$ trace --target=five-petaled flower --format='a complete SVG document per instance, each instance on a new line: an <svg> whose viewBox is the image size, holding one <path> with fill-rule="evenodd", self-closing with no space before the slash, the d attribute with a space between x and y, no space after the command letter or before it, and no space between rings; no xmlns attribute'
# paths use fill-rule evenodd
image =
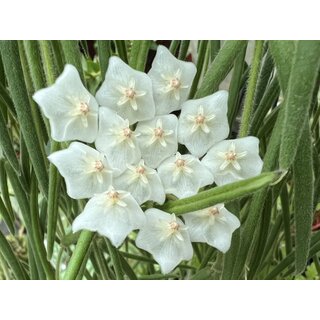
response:
<svg viewBox="0 0 320 320"><path fill-rule="evenodd" d="M156 114L161 115L167 114L173 111L181 109L181 104L188 99L187 98L190 91L191 85L196 73L196 68L193 63L181 61L175 58L165 46L158 46L156 55L151 68L148 74L152 80L154 97L156 109Z"/></svg>
<svg viewBox="0 0 320 320"><path fill-rule="evenodd" d="M96 231L100 234L109 238L115 247L119 247L130 232L143 226L145 222L145 214L129 192L117 190L110 186L106 192L98 194L92 197L85 206L84 211L74 220L72 227L73 233L83 229L92 231Z"/></svg>
<svg viewBox="0 0 320 320"><path fill-rule="evenodd" d="M133 124L139 121L151 119L155 116L155 107L152 92L152 83L149 77L144 73L133 69L126 64L118 57L110 57L109 64L105 79L99 90L97 91L96 98L100 105L111 109L125 119L128 119L130 124Z"/></svg>
<svg viewBox="0 0 320 320"><path fill-rule="evenodd" d="M216 144L211 148L201 162L212 172L216 185L222 185L256 176L260 174L262 169L263 163L259 155L259 140L255 137L251 136L232 140L225 140Z"/></svg>
<svg viewBox="0 0 320 320"><path fill-rule="evenodd" d="M183 260L191 260L193 253L193 249L191 243L189 234L183 222L173 214L171 215L163 211L156 209L148 209L146 212L146 222L140 230L136 239L136 246L145 250L152 254L154 258L160 265L162 273L166 274L170 272Z"/></svg>
<svg viewBox="0 0 320 320"><path fill-rule="evenodd" d="M204 155L208 150L211 147L216 143L225 139L229 133L229 128L227 116L227 109L228 91L218 91L212 95L201 99L186 101L182 106L181 113L179 119L178 141L183 144L185 144L189 151L194 155L200 157Z"/></svg>
<svg viewBox="0 0 320 320"><path fill-rule="evenodd" d="M73 140L79 140L84 142L91 143L95 140L97 134L98 124L98 105L95 99L86 89L82 83L77 69L71 65L66 65L63 72L52 86L39 90L33 95L33 99L37 102L45 116L49 119L51 130L51 135L53 139L59 142Z"/></svg>
<svg viewBox="0 0 320 320"><path fill-rule="evenodd" d="M72 142L68 148L63 150L52 153L48 158L58 169L60 173L65 179L68 195L72 198L76 199L89 198L93 196L94 194L104 192L112 183L113 171L108 162L105 156L96 150L80 142Z"/></svg>
<svg viewBox="0 0 320 320"><path fill-rule="evenodd" d="M230 249L232 234L236 229L240 227L240 223L239 219L225 208L223 204L218 204L214 206L206 209L188 213L183 215L184 220L189 232L191 241L194 242L205 242L224 253Z"/></svg>

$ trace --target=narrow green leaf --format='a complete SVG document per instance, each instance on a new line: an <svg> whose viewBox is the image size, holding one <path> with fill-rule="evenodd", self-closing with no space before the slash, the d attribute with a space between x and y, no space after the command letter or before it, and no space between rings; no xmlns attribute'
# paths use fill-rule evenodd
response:
<svg viewBox="0 0 320 320"><path fill-rule="evenodd" d="M287 93L285 97L285 109L284 124L281 137L280 156L279 154L280 167L286 169L292 164L295 158L304 126L302 124L307 121L310 106L312 101L313 91L320 64L320 41L298 41L297 48L294 58L289 80Z"/></svg>
<svg viewBox="0 0 320 320"><path fill-rule="evenodd" d="M91 242L94 236L94 233L89 231L82 231L81 233L75 249L67 266L67 268L64 277L65 280L75 280L80 270L82 263L85 263L86 261L85 257L90 247Z"/></svg>
<svg viewBox="0 0 320 320"><path fill-rule="evenodd" d="M227 75L231 68L235 59L241 51L242 48L246 46L247 42L242 40L232 41L234 40L226 41L214 60L209 67L205 75L201 85L196 94L195 98L200 98L208 95L212 93L214 87L218 86Z"/></svg>
<svg viewBox="0 0 320 320"><path fill-rule="evenodd" d="M169 49L172 54L175 55L180 43L180 40L172 40L170 44L170 45Z"/></svg>
<svg viewBox="0 0 320 320"><path fill-rule="evenodd" d="M125 40L115 40L116 47L119 57L126 63L128 63L127 50Z"/></svg>
<svg viewBox="0 0 320 320"><path fill-rule="evenodd" d="M180 46L179 50L178 59L183 60L185 60L187 55L188 47L189 49L190 40L182 40Z"/></svg>
<svg viewBox="0 0 320 320"><path fill-rule="evenodd" d="M269 46L271 54L275 62L276 67L278 74L280 85L284 94L286 92L292 65L293 56L295 51L295 41L289 40L286 41L282 40L277 40L273 41L269 41Z"/></svg>
<svg viewBox="0 0 320 320"><path fill-rule="evenodd" d="M84 80L84 75L81 62L81 55L78 41L74 40L62 40L60 41L66 63L71 64L76 67L79 73L82 80L83 82Z"/></svg>
<svg viewBox="0 0 320 320"><path fill-rule="evenodd" d="M0 150L1 148L8 161L17 174L20 174L20 168L16 153L13 146L7 127L7 123L3 116L3 115L0 111ZM2 103L0 99L0 107L3 107Z"/></svg>
<svg viewBox="0 0 320 320"><path fill-rule="evenodd" d="M11 95L17 112L18 119L22 133L24 137L29 154L41 189L46 197L48 193L48 180L45 163L42 156L41 149L38 139L33 138L36 136L36 132L30 110L30 107L28 103L28 95L25 84L23 80L23 74L19 55L18 46L15 41L0 41L0 48Z"/></svg>
<svg viewBox="0 0 320 320"><path fill-rule="evenodd" d="M117 249L113 246L109 239L106 238L107 248L108 246L108 252L112 262L114 271L115 271L117 281L118 280L123 280L123 272L119 254Z"/></svg>
<svg viewBox="0 0 320 320"><path fill-rule="evenodd" d="M244 46L239 54L236 58L234 62L232 77L230 83L229 89L228 108L228 119L230 128L231 128L238 113L240 107L240 103L242 79L244 71L245 63L245 58L247 46ZM230 134L232 134L232 130L230 130Z"/></svg>
<svg viewBox="0 0 320 320"><path fill-rule="evenodd" d="M301 139L302 143L299 144L296 158L293 164L294 195L294 206L295 228L295 256L296 272L299 273L303 272L306 266L308 257L312 223L313 219L313 193L314 181L312 159L312 141L310 130L308 123L305 123Z"/></svg>
<svg viewBox="0 0 320 320"><path fill-rule="evenodd" d="M16 278L16 279L23 280L29 279L26 273L21 264L15 255L10 245L0 230L0 249L1 253L12 270Z"/></svg>
<svg viewBox="0 0 320 320"><path fill-rule="evenodd" d="M41 228L39 219L38 196L38 192L36 180L32 177L31 182L30 207L31 221L33 235L35 248L40 257L41 263L43 267L46 274L47 279L51 280L54 279L54 272L53 268L50 263L47 259L46 254L46 250L44 245L44 241Z"/></svg>
<svg viewBox="0 0 320 320"><path fill-rule="evenodd" d="M267 88L261 100L254 113L252 118L250 130L250 134L256 136L268 112L275 104L278 100L280 92L280 88L279 83L277 78L275 77Z"/></svg>
<svg viewBox="0 0 320 320"><path fill-rule="evenodd" d="M159 207L160 209L177 214L181 214L206 208L218 203L224 203L230 201L249 195L278 181L284 173L280 171L270 172L264 173L256 177L213 188L209 190L201 192L194 196L174 201L170 201Z"/></svg>
<svg viewBox="0 0 320 320"><path fill-rule="evenodd" d="M284 229L284 234L286 250L286 254L288 255L292 250L291 229L290 208L289 196L288 193L287 187L286 185L282 188L280 196L283 219Z"/></svg>
<svg viewBox="0 0 320 320"><path fill-rule="evenodd" d="M132 44L130 55L130 59L129 63L131 67L139 71L144 71L148 55L149 50L152 42L149 40L134 40Z"/></svg>
<svg viewBox="0 0 320 320"><path fill-rule="evenodd" d="M260 67L261 61L263 54L263 45L264 41L258 40L255 45L253 60L251 65L246 94L244 104L242 115L239 137L244 137L248 135L250 122L254 105L254 100L257 84Z"/></svg>
<svg viewBox="0 0 320 320"><path fill-rule="evenodd" d="M104 80L106 72L108 67L109 59L112 54L111 53L111 45L110 40L99 40L97 41L98 49L98 53L100 66L102 82Z"/></svg>
<svg viewBox="0 0 320 320"><path fill-rule="evenodd" d="M12 220L12 218L4 204L2 199L0 195L0 217L1 215L8 228L12 235L13 234L15 233L14 220Z"/></svg>
<svg viewBox="0 0 320 320"><path fill-rule="evenodd" d="M199 48L198 49L198 54L197 67L197 71L191 87L189 95L189 99L193 98L197 90L200 78L204 71L204 69L203 71L205 58L207 52L208 46L208 40L200 40L198 44Z"/></svg>

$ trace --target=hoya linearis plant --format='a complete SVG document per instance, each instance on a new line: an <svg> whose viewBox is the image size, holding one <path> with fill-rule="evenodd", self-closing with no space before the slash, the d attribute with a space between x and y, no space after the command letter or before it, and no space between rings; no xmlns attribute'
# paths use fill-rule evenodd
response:
<svg viewBox="0 0 320 320"><path fill-rule="evenodd" d="M320 41L191 41L187 40L157 41L106 40L102 41L0 41L0 279L299 279L319 277L320 225L320 177L319 173L320 159L319 93Z"/></svg>

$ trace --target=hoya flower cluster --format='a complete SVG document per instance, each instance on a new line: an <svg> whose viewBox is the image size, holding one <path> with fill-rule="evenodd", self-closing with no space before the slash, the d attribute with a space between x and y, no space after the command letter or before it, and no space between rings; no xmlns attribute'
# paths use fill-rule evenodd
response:
<svg viewBox="0 0 320 320"><path fill-rule="evenodd" d="M48 157L65 179L68 195L75 199L89 198L84 210L75 220L72 227L74 232L84 229L95 231L109 238L116 247L120 246L131 231L139 229L136 241L137 246L151 253L160 266L163 273L171 272L182 260L191 260L193 253L191 241L207 243L225 253L229 249L233 231L240 226L240 221L221 204L202 210L183 215L183 220L172 214L153 208L143 211L140 206L146 202L164 204L167 193L182 198L197 194L200 188L214 184L221 185L257 175L261 172L262 162L259 156L258 139L253 137L231 140L226 140L229 133L227 114L228 92L220 91L200 99L186 101L197 70L193 63L177 60L164 46L159 46L149 74L134 70L117 57L111 57L105 79L94 98L85 88L75 67L68 64L53 86L37 91L33 97L50 122L52 138L60 142L76 140L65 149L52 154Z"/></svg>

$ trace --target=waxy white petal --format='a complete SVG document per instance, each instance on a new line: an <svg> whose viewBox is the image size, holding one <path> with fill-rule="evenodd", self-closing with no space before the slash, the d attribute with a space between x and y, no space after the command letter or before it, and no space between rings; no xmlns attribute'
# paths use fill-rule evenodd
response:
<svg viewBox="0 0 320 320"><path fill-rule="evenodd" d="M131 131L129 127L129 123L123 119L113 111L104 107L100 107L99 112L99 129L95 145L98 150L106 155L111 166L119 170L119 174L125 170L129 164L136 163L142 157L136 139L136 133Z"/></svg>
<svg viewBox="0 0 320 320"><path fill-rule="evenodd" d="M193 250L189 235L182 221L178 218L163 211L156 209L149 209L145 212L146 216L146 223L140 230L137 237L136 242L137 247L145 250L152 254L154 258L160 265L162 273L166 274L170 272L183 260L190 260L193 254Z"/></svg>
<svg viewBox="0 0 320 320"><path fill-rule="evenodd" d="M182 102L186 101L189 94L192 83L196 73L196 66L192 63L179 60L174 57L166 47L159 45L151 68L148 74L152 80L153 88L153 92L156 108L156 114L159 115L167 114L175 110L180 110Z"/></svg>
<svg viewBox="0 0 320 320"><path fill-rule="evenodd" d="M55 152L48 157L51 162L57 167L60 173L64 178L66 183L68 196L75 199L89 198L93 196L94 194L103 192L108 189L112 182L112 169L105 156L96 150L80 142L74 142L66 149Z"/></svg>
<svg viewBox="0 0 320 320"><path fill-rule="evenodd" d="M139 122L137 126L136 131L139 135L137 138L138 142L141 152L142 157L145 161L146 165L154 168L158 167L161 162L175 153L178 149L177 134L178 118L174 115L165 115L156 117L152 120L141 122Z"/></svg>
<svg viewBox="0 0 320 320"><path fill-rule="evenodd" d="M166 193L169 194L170 193L174 195L179 198L183 198L197 194L200 188L213 183L213 177L209 170L195 157L189 154L185 155L180 155L178 152L177 155L169 158L164 161L158 168L159 175L164 187Z"/></svg>
<svg viewBox="0 0 320 320"><path fill-rule="evenodd" d="M199 99L186 101L182 106L181 113L179 118L178 137L178 141L186 146L191 153L196 156L199 157L203 156L214 144L228 137L229 131L229 126L227 116L227 110L228 92L221 90L207 97Z"/></svg>
<svg viewBox="0 0 320 320"><path fill-rule="evenodd" d="M108 191L101 194L98 194L89 200L85 207L83 212L75 219L72 226L73 232L76 232L83 229L97 232L100 234L109 238L114 246L119 247L131 231L142 227L145 222L145 215L138 204L128 192L115 190L111 188ZM110 198L110 192L119 193L119 200L113 201Z"/></svg>
<svg viewBox="0 0 320 320"><path fill-rule="evenodd" d="M120 58L114 56L109 59L109 64L104 81L98 91L97 90L96 98L100 105L111 109L125 119L128 119L130 124L134 124L138 121L147 120L153 118L155 114L155 107L152 94L152 82L148 75L142 72L135 70L122 61Z"/></svg>
<svg viewBox="0 0 320 320"><path fill-rule="evenodd" d="M95 99L86 89L82 83L77 69L71 65L66 65L63 72L52 86L39 90L33 95L33 99L37 102L45 116L49 119L51 130L51 135L54 140L59 141L79 140L84 142L91 143L95 140L97 134L98 124L98 105Z"/></svg>
<svg viewBox="0 0 320 320"><path fill-rule="evenodd" d="M259 142L258 138L251 136L232 140L224 140L214 145L208 152L206 156L202 159L202 163L208 168L213 175L216 185L222 185L256 176L260 174L262 169L263 163L259 155Z"/></svg>
<svg viewBox="0 0 320 320"><path fill-rule="evenodd" d="M224 253L229 250L231 244L232 234L236 229L240 227L240 222L238 218L226 209L224 208L222 204L218 204L213 207L189 213L183 215L185 223L188 228L190 236L192 242L204 242L216 248ZM213 211L216 214L212 214Z"/></svg>

